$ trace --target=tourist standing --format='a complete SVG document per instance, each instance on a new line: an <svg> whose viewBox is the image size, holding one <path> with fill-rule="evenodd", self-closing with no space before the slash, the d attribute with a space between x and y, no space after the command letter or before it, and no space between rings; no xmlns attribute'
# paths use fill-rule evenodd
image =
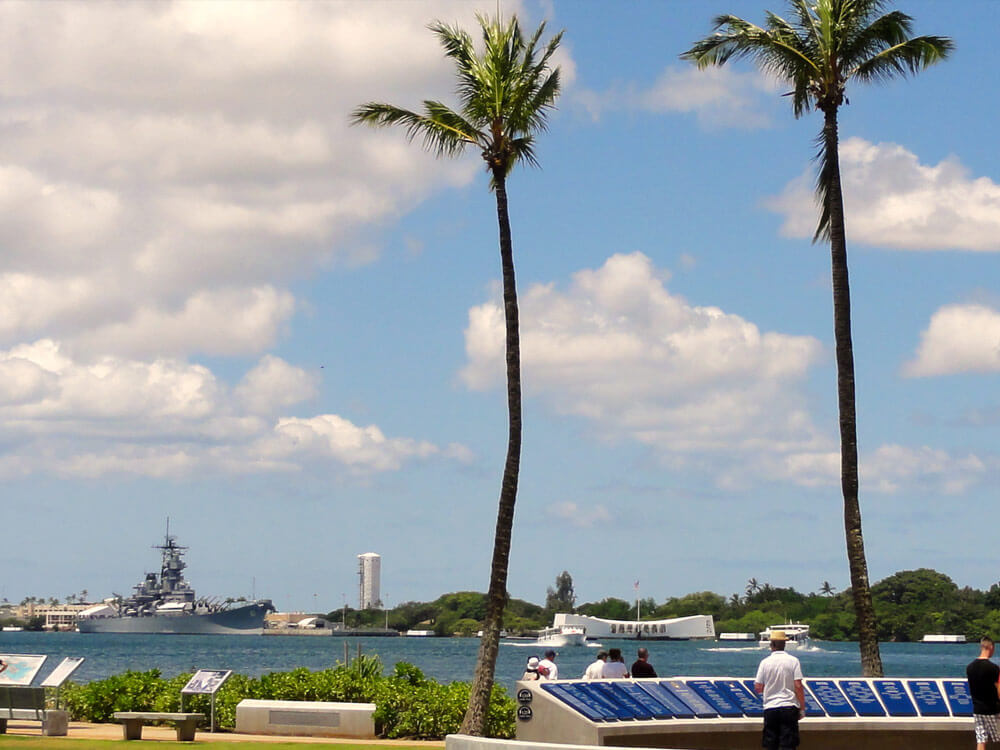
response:
<svg viewBox="0 0 1000 750"><path fill-rule="evenodd" d="M624 660L620 649L616 648L610 648L608 654L608 660L605 664L602 670L602 679L617 679L629 677L629 672Z"/></svg>
<svg viewBox="0 0 1000 750"><path fill-rule="evenodd" d="M545 652L544 657L539 663L539 667L545 669L545 671L539 670L548 680L558 680L558 666L555 664L556 652L550 649Z"/></svg>
<svg viewBox="0 0 1000 750"><path fill-rule="evenodd" d="M998 723L1000 712L1000 667L991 661L995 648L993 640L987 636L980 639L980 655L968 665L966 671L973 708L975 736L978 750L985 750L987 742L1000 742L1000 727Z"/></svg>
<svg viewBox="0 0 1000 750"><path fill-rule="evenodd" d="M762 747L768 750L791 750L799 746L798 722L805 712L805 701L801 665L797 658L785 652L786 634L780 630L772 630L770 636L771 653L759 664L754 685L756 692L763 695L764 721L762 741Z"/></svg>
<svg viewBox="0 0 1000 750"><path fill-rule="evenodd" d="M658 676L653 666L648 661L649 656L648 651L645 647L640 647L637 652L637 659L631 667L631 676L634 678L654 678Z"/></svg>
<svg viewBox="0 0 1000 750"><path fill-rule="evenodd" d="M601 679L603 675L603 668L608 657L608 653L602 649L598 653L594 662L587 667L583 675L582 679L589 680Z"/></svg>
<svg viewBox="0 0 1000 750"><path fill-rule="evenodd" d="M522 680L535 681L542 679L539 670L539 660L537 656L533 656L528 659L526 667L521 679Z"/></svg>

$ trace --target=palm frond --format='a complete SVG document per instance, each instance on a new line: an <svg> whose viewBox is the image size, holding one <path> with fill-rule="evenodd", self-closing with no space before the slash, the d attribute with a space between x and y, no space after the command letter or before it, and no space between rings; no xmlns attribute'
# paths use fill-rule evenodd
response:
<svg viewBox="0 0 1000 750"><path fill-rule="evenodd" d="M372 102L360 106L351 113L351 124L364 124L377 127L382 126L399 125L403 127L408 138L413 141L418 135L422 138L424 147L438 155L454 155L462 151L467 145L477 143L478 132L459 115L440 102L424 101L425 115L387 104Z"/></svg>
<svg viewBox="0 0 1000 750"><path fill-rule="evenodd" d="M536 164L533 148L534 134L546 129L548 117L559 94L561 81L558 68L552 66L552 58L561 41L562 31L542 46L541 40L546 28L543 22L526 40L516 16L506 22L477 15L481 27L483 48L478 52L471 36L461 29L441 22L433 22L428 28L438 37L446 56L455 64L457 97L460 105L456 111L437 101L425 101L420 113L381 103L369 103L357 108L351 115L352 123L379 126L401 125L411 140L420 136L425 147L439 155L455 155L469 145L478 147L491 170L501 168L505 174L519 161Z"/></svg>
<svg viewBox="0 0 1000 750"><path fill-rule="evenodd" d="M954 47L952 40L946 37L932 36L923 36L909 39L885 50L860 64L853 72L853 77L862 82L881 82L895 77L916 74L921 70L946 58Z"/></svg>
<svg viewBox="0 0 1000 750"><path fill-rule="evenodd" d="M829 199L831 186L838 170L838 165L833 160L828 152L822 132L817 139L818 149L815 158L819 165L816 180L816 195L820 208L820 215L813 238L814 243L820 240L829 241L830 237L831 212Z"/></svg>

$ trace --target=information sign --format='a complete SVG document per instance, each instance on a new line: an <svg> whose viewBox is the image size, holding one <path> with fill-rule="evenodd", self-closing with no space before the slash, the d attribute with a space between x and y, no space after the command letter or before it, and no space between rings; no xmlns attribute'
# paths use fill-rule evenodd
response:
<svg viewBox="0 0 1000 750"><path fill-rule="evenodd" d="M70 676L84 661L85 657L66 657L46 678L41 684L42 687L50 687L57 688L61 686Z"/></svg>
<svg viewBox="0 0 1000 750"><path fill-rule="evenodd" d="M669 680L661 681L660 685L671 692L684 703L691 708L697 718L712 718L718 715L717 711L705 700L681 680Z"/></svg>
<svg viewBox="0 0 1000 750"><path fill-rule="evenodd" d="M813 679L804 681L828 715L832 717L852 717L856 715L851 705L841 692L833 680Z"/></svg>
<svg viewBox="0 0 1000 750"><path fill-rule="evenodd" d="M0 660L7 666L0 674L0 685L30 685L41 668L47 657L43 655L0 654Z"/></svg>
<svg viewBox="0 0 1000 750"><path fill-rule="evenodd" d="M899 717L912 717L917 716L917 712L911 701L901 680L887 679L877 679L872 683L890 716ZM943 705L943 701L938 693L938 702ZM948 715L946 709L944 715Z"/></svg>
<svg viewBox="0 0 1000 750"><path fill-rule="evenodd" d="M735 703L747 717L759 717L763 715L762 698L749 690L737 680L730 680L716 680L714 683L717 689Z"/></svg>
<svg viewBox="0 0 1000 750"><path fill-rule="evenodd" d="M181 694L203 694L214 695L221 686L232 675L232 670L198 670L181 690Z"/></svg>
<svg viewBox="0 0 1000 750"><path fill-rule="evenodd" d="M964 680L943 680L942 685L953 716L961 716L965 717L973 715L973 710L971 696L968 689L968 683Z"/></svg>
<svg viewBox="0 0 1000 750"><path fill-rule="evenodd" d="M860 716L868 717L885 716L886 712L872 689L866 681L855 679L839 680L839 685L852 705Z"/></svg>

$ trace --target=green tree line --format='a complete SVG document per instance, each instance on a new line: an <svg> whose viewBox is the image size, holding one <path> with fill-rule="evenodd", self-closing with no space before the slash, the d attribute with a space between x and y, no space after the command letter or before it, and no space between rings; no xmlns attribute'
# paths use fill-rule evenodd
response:
<svg viewBox="0 0 1000 750"><path fill-rule="evenodd" d="M650 596L638 602L642 621L697 615L712 615L717 632L759 632L769 626L790 621L809 623L814 639L856 641L859 635L851 590L837 591L825 581L814 592L802 593L793 588L776 586L750 578L744 591L726 596L706 590L658 602ZM925 568L898 572L871 586L879 641L917 641L927 634L942 633L961 634L972 640L986 634L1000 639L1000 583L993 584L987 591L958 586L949 576L934 570ZM446 594L431 602L407 602L388 612L389 627L397 630L428 629L441 636L473 636L480 630L486 614L486 594L466 591ZM576 606L570 575L565 572L557 578L557 587L548 591L546 607L519 599L509 599L502 624L510 635L529 635L550 624L556 612L571 612L609 619L636 620L636 602L610 597ZM347 626L384 627L387 616L383 610L347 610ZM342 621L343 609L326 615L329 620Z"/></svg>

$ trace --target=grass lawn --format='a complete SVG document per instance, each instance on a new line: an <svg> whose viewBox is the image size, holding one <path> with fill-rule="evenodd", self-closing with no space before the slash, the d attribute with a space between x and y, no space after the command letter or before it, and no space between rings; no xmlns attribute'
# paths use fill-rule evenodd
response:
<svg viewBox="0 0 1000 750"><path fill-rule="evenodd" d="M125 745L124 740L103 740L84 738L76 739L70 737L40 737L0 735L0 747L12 750L77 750L94 748L96 750L121 750ZM238 748L255 748L259 750L417 750L428 750L426 745L417 744L405 745L322 743L297 743L249 741L226 741L210 743L214 750L234 750ZM158 740L142 740L129 743L128 747L138 750L150 743L155 749L164 748L190 748L194 745L204 747L207 743L203 741L189 742Z"/></svg>

